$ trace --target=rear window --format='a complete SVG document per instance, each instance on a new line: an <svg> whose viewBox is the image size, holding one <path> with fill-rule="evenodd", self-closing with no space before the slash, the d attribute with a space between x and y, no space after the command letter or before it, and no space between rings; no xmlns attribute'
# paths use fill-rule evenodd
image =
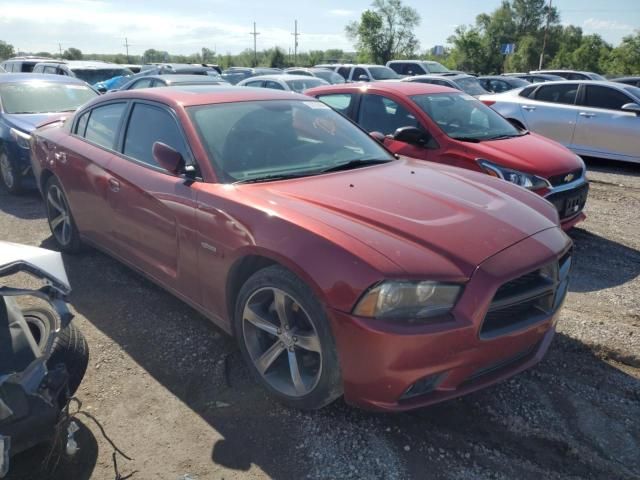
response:
<svg viewBox="0 0 640 480"><path fill-rule="evenodd" d="M480 95L488 93L480 84L476 78L471 77L469 78L464 78L460 79L455 82L460 88L462 90L467 93L471 95Z"/></svg>
<svg viewBox="0 0 640 480"><path fill-rule="evenodd" d="M395 79L400 78L398 74L391 69L387 67L369 67L369 71L371 75L372 79L378 80Z"/></svg>
<svg viewBox="0 0 640 480"><path fill-rule="evenodd" d="M27 82L0 84L0 100L6 114L24 114L47 113L74 111L80 106L97 96L96 92L87 86L79 84L50 83L46 81L31 81Z"/></svg>
<svg viewBox="0 0 640 480"><path fill-rule="evenodd" d="M449 72L449 69L437 62L433 61L428 61L423 63L426 64L426 65L430 73L444 73Z"/></svg>

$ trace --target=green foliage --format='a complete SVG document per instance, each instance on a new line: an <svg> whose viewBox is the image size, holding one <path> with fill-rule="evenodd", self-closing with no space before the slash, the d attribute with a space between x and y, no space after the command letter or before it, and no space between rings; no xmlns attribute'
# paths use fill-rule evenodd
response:
<svg viewBox="0 0 640 480"><path fill-rule="evenodd" d="M403 5L401 0L375 0L372 4L373 8L362 13L360 21L354 21L347 25L345 30L348 37L356 43L358 50L358 60L383 64L392 59L413 56L420 45L413 31L420 23L420 16L414 8Z"/></svg>
<svg viewBox="0 0 640 480"><path fill-rule="evenodd" d="M605 60L605 68L607 72L620 75L640 75L640 29L635 34L624 37L621 44L612 50L609 58Z"/></svg>
<svg viewBox="0 0 640 480"><path fill-rule="evenodd" d="M62 55L64 59L69 60L83 60L83 56L82 51L76 48L71 47L64 51L63 55Z"/></svg>
<svg viewBox="0 0 640 480"><path fill-rule="evenodd" d="M271 55L270 62L270 67L275 68L285 68L287 65L285 55L280 48L276 47Z"/></svg>
<svg viewBox="0 0 640 480"><path fill-rule="evenodd" d="M15 53L13 45L7 43L7 42L0 40L0 60L4 60L12 57L16 54Z"/></svg>

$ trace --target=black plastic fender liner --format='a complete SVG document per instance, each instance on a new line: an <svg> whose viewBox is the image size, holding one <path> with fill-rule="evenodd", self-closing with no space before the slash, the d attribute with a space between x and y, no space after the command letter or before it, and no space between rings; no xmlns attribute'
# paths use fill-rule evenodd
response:
<svg viewBox="0 0 640 480"><path fill-rule="evenodd" d="M30 333L19 308L13 300L0 296L0 376L7 375L25 370L37 357L37 348Z"/></svg>

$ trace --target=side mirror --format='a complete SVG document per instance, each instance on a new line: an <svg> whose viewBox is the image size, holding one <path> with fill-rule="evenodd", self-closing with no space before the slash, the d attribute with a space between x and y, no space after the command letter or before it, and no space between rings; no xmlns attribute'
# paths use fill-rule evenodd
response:
<svg viewBox="0 0 640 480"><path fill-rule="evenodd" d="M370 78L366 75L361 75L358 77L358 81L361 81L366 82L370 81Z"/></svg>
<svg viewBox="0 0 640 480"><path fill-rule="evenodd" d="M369 133L369 136L380 143L384 144L385 136L384 134L378 131L373 131Z"/></svg>
<svg viewBox="0 0 640 480"><path fill-rule="evenodd" d="M416 127L408 126L399 128L394 132L393 137L394 140L418 146L425 146L430 142L431 136L426 132Z"/></svg>
<svg viewBox="0 0 640 480"><path fill-rule="evenodd" d="M181 154L166 144L160 142L156 142L153 144L152 151L153 157L160 167L173 174L179 174L184 164L184 160Z"/></svg>
<svg viewBox="0 0 640 480"><path fill-rule="evenodd" d="M628 104L624 104L621 108L622 110L627 111L633 112L637 115L635 116L640 116L640 104L636 103L626 103Z"/></svg>
<svg viewBox="0 0 640 480"><path fill-rule="evenodd" d="M104 94L107 93L107 88L104 86L100 86L96 87L96 89L100 94Z"/></svg>

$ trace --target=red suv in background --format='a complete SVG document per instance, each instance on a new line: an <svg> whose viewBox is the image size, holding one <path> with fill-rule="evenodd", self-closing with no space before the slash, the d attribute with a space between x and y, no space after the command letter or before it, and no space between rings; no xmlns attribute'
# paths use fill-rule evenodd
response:
<svg viewBox="0 0 640 480"><path fill-rule="evenodd" d="M436 85L407 82L380 82L370 84L336 85L309 89L306 94L317 98L356 122L366 131L384 134L380 139L394 153L419 159L433 161L479 171L504 179L536 192L554 204L559 214L562 227L567 230L585 218L583 211L589 189L584 162L568 149L554 141L514 126L494 111L469 95L453 89Z"/></svg>

